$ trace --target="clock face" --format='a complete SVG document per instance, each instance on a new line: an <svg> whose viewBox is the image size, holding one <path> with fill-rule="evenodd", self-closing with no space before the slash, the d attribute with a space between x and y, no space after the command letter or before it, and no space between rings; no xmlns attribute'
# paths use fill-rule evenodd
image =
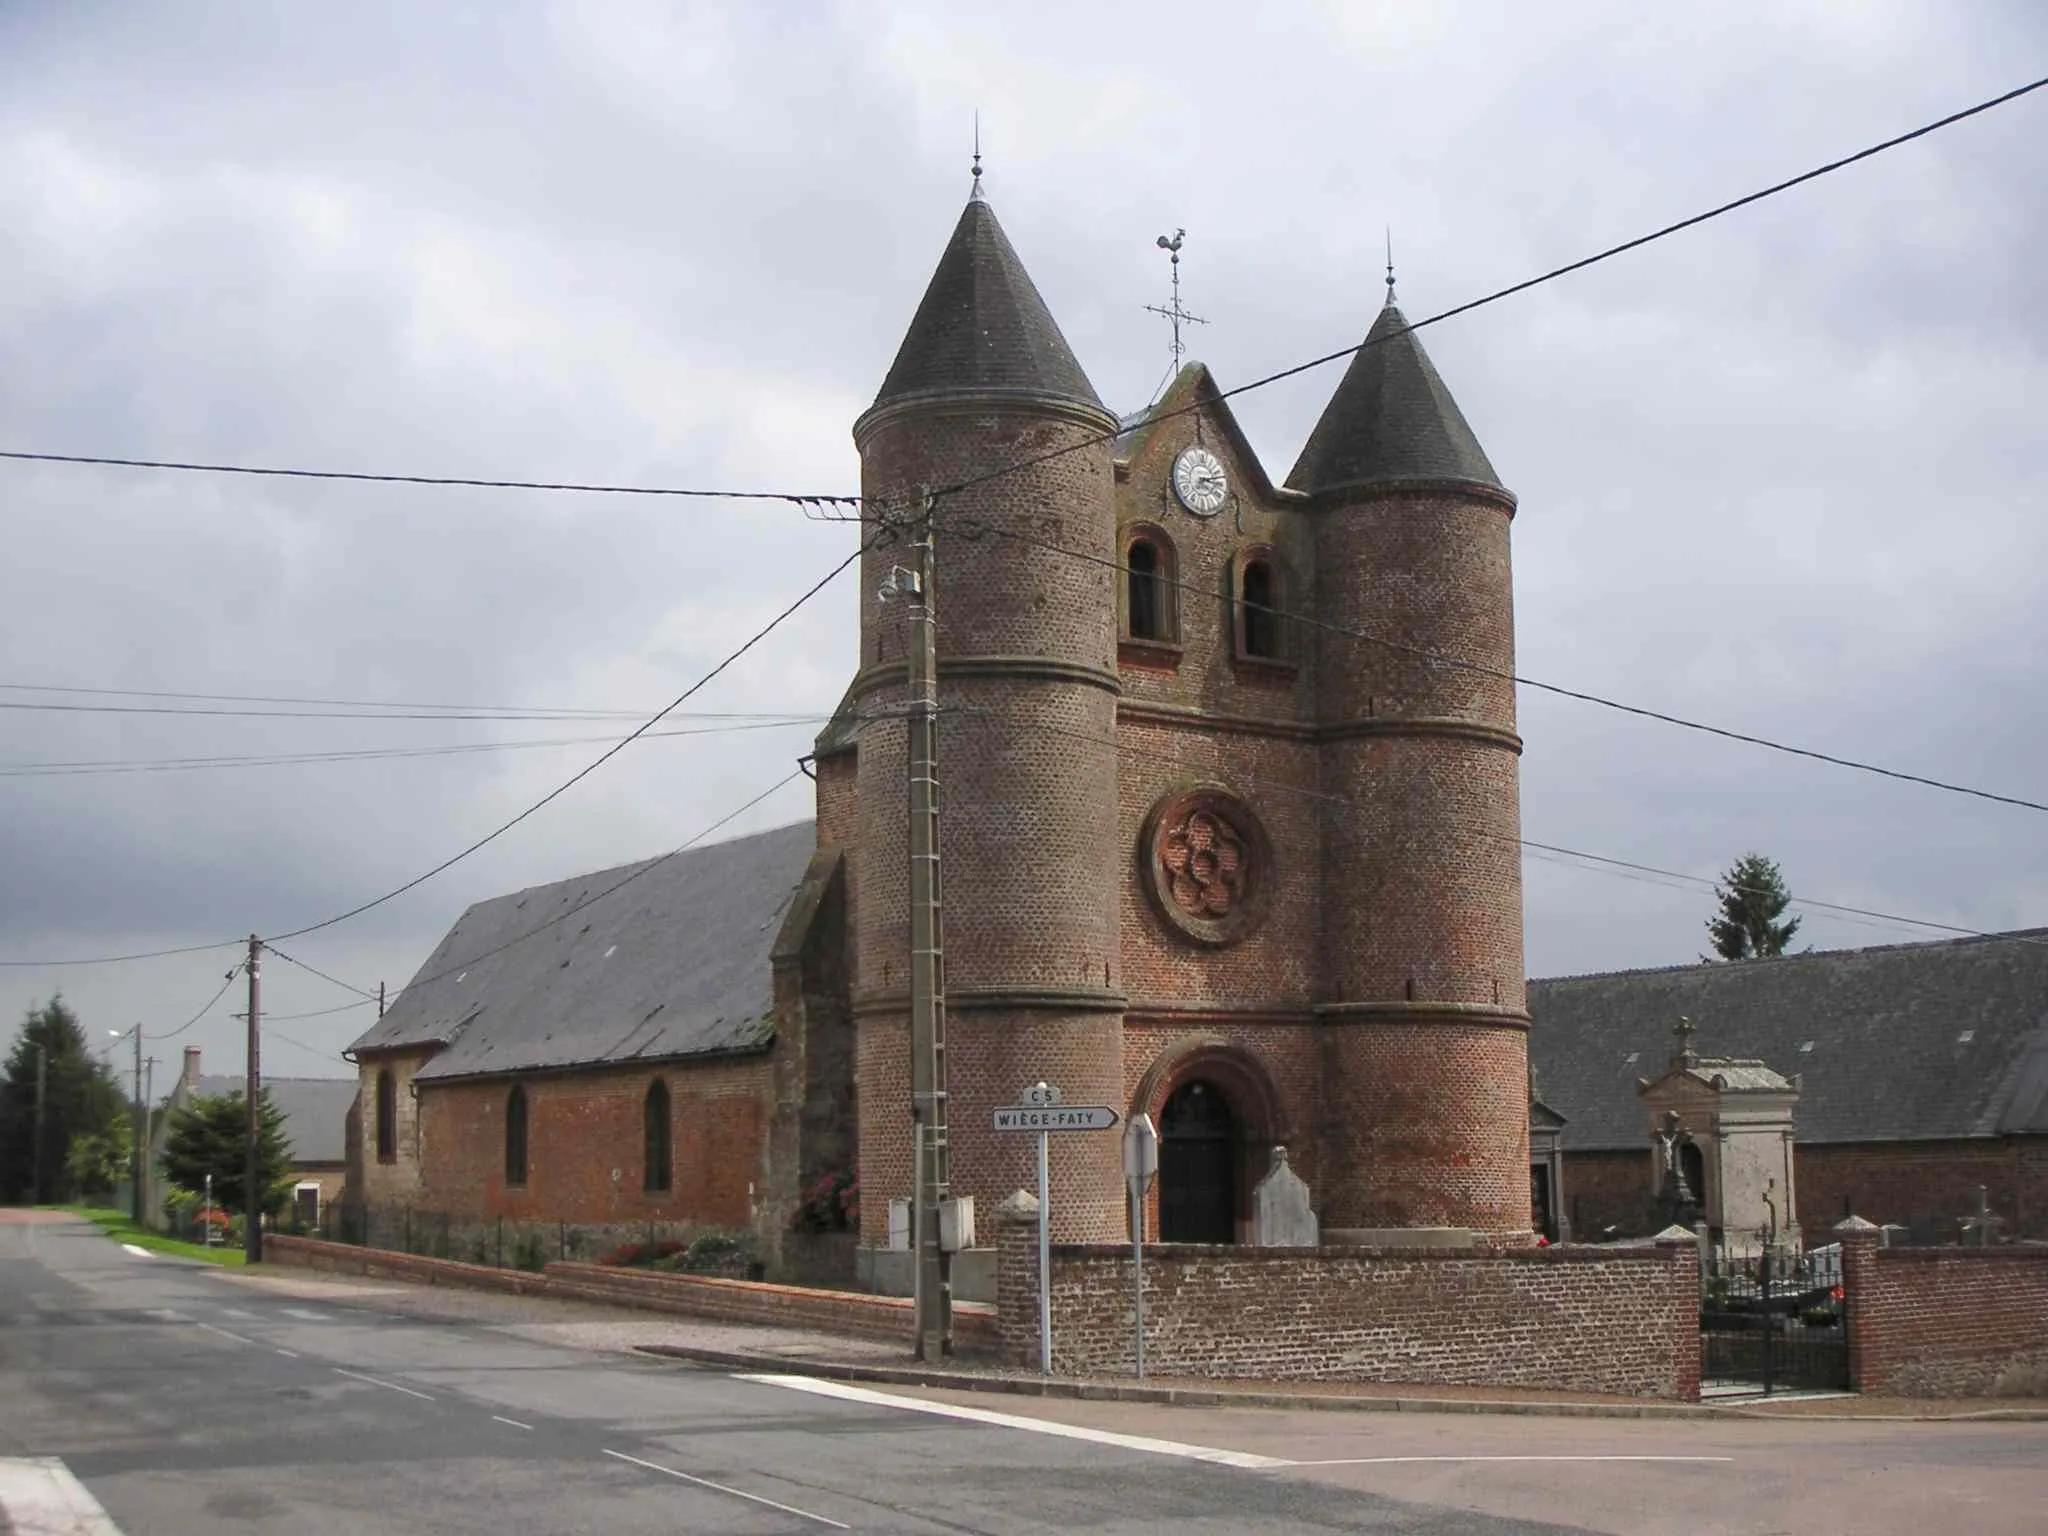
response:
<svg viewBox="0 0 2048 1536"><path fill-rule="evenodd" d="M1175 460L1172 469L1172 483L1176 496L1187 510L1201 517L1213 516L1224 506L1228 488L1224 467L1214 454L1201 446L1190 446L1182 451Z"/></svg>

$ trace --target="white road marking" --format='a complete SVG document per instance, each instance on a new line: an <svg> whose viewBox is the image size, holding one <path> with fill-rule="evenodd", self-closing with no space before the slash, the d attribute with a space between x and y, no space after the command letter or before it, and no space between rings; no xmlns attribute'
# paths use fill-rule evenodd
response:
<svg viewBox="0 0 2048 1536"><path fill-rule="evenodd" d="M279 1355L288 1358L301 1358L297 1353L283 1348L279 1347L274 1350Z"/></svg>
<svg viewBox="0 0 2048 1536"><path fill-rule="evenodd" d="M892 1395L822 1379L777 1375L738 1375L733 1379L779 1387L852 1402L1085 1441L1115 1447L1247 1469L1264 1470L1284 1468L1295 1464L1288 1460L1246 1452L1199 1446L1001 1413L983 1409Z"/></svg>
<svg viewBox="0 0 2048 1536"><path fill-rule="evenodd" d="M150 1251L138 1245L123 1242L121 1246L125 1252L137 1257L147 1259L152 1257Z"/></svg>
<svg viewBox="0 0 2048 1536"><path fill-rule="evenodd" d="M147 1315L164 1322L181 1322L186 1320L185 1314L166 1308L148 1309Z"/></svg>
<svg viewBox="0 0 2048 1536"><path fill-rule="evenodd" d="M849 1530L849 1526L838 1521L757 1495L606 1448L603 1454L677 1479L839 1530Z"/></svg>
<svg viewBox="0 0 2048 1536"><path fill-rule="evenodd" d="M498 1415L492 1415L493 1419L497 1422L524 1430L531 1430L534 1426L513 1419Z"/></svg>
<svg viewBox="0 0 2048 1536"><path fill-rule="evenodd" d="M1695 1455L1560 1454L1529 1454L1525 1455L1427 1455L1320 1459L1285 1462L1286 1467L1313 1467L1434 1464L1514 1463L1564 1463L1581 1462L1604 1463L1731 1463L1734 1457Z"/></svg>
<svg viewBox="0 0 2048 1536"><path fill-rule="evenodd" d="M249 1311L223 1307L219 1309L222 1314L241 1320L255 1320L256 1314Z"/></svg>
<svg viewBox="0 0 2048 1536"><path fill-rule="evenodd" d="M284 1315L303 1320L321 1322L332 1320L330 1315L307 1309L286 1307L281 1310Z"/></svg>
<svg viewBox="0 0 2048 1536"><path fill-rule="evenodd" d="M21 1536L121 1536L120 1529L92 1495L58 1458L0 1459L0 1524Z"/></svg>
<svg viewBox="0 0 2048 1536"><path fill-rule="evenodd" d="M428 1401L435 1401L430 1395L402 1385L341 1368L335 1367L336 1373L370 1384L385 1388Z"/></svg>
<svg viewBox="0 0 2048 1536"><path fill-rule="evenodd" d="M202 1321L193 1325L199 1328L238 1343L247 1344L253 1344L255 1341L247 1337Z"/></svg>

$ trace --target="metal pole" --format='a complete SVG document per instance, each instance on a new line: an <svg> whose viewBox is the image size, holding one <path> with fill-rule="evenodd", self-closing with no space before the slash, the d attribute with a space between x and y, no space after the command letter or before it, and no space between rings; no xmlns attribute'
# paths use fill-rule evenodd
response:
<svg viewBox="0 0 2048 1536"><path fill-rule="evenodd" d="M1050 1376L1052 1360L1049 1261L1049 1134L1041 1129L1037 1137L1039 1219L1038 1224L1039 1320L1041 1375Z"/></svg>
<svg viewBox="0 0 2048 1536"><path fill-rule="evenodd" d="M378 985L377 998L377 1017L380 1021L386 1012L386 984L381 980Z"/></svg>
<svg viewBox="0 0 2048 1536"><path fill-rule="evenodd" d="M914 1198L920 1217L917 1234L916 1356L928 1362L952 1353L950 1257L941 1238L940 1213L948 1194L949 1170L940 907L936 725L937 700L932 499L925 495L916 545L910 623L907 763L909 800L910 988L913 1118L918 1132Z"/></svg>
<svg viewBox="0 0 2048 1536"><path fill-rule="evenodd" d="M38 1042L35 1099L33 1165L33 1204L43 1204L44 1190L44 1150L46 1111L48 1046Z"/></svg>
<svg viewBox="0 0 2048 1536"><path fill-rule="evenodd" d="M133 1089L134 1109L131 1127L131 1217L139 1227L144 1219L143 1182L143 1126L144 1110L142 1076L142 1055L143 1035L140 1022L132 1030L134 1041Z"/></svg>
<svg viewBox="0 0 2048 1536"><path fill-rule="evenodd" d="M261 1211L259 1194L261 1117L260 1030L260 960L262 945L259 936L252 934L248 941L248 992L246 1062L246 1121L244 1175L244 1263L255 1264L262 1261Z"/></svg>
<svg viewBox="0 0 2048 1536"><path fill-rule="evenodd" d="M1142 1381L1145 1375L1144 1294L1142 1258L1143 1215L1140 1179L1128 1179L1131 1216L1135 1309L1135 1355L1136 1377Z"/></svg>

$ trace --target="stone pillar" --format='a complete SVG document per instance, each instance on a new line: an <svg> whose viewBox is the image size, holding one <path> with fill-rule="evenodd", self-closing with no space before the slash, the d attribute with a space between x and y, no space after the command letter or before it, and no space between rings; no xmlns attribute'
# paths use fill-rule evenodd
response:
<svg viewBox="0 0 2048 1536"><path fill-rule="evenodd" d="M1006 1364L1036 1367L1040 1357L1038 1295L1038 1200L1028 1192L1019 1188L997 1207L997 1253L995 1294L1001 1355Z"/></svg>
<svg viewBox="0 0 2048 1536"><path fill-rule="evenodd" d="M1867 1311L1863 1300L1874 1293L1880 1228L1865 1219L1852 1215L1833 1227L1833 1235L1840 1244L1842 1256L1843 1316L1848 1359L1849 1388L1862 1393L1876 1377L1879 1361L1873 1358L1871 1333L1867 1326Z"/></svg>

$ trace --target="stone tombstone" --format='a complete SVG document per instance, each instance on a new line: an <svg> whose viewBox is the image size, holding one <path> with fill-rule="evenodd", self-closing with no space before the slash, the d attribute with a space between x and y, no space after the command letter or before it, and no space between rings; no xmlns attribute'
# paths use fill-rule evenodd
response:
<svg viewBox="0 0 2048 1536"><path fill-rule="evenodd" d="M1252 1240L1257 1247L1313 1247L1319 1244L1319 1223L1311 1207L1309 1188L1291 1168L1285 1146L1274 1147L1270 1169L1255 1188L1253 1199Z"/></svg>

